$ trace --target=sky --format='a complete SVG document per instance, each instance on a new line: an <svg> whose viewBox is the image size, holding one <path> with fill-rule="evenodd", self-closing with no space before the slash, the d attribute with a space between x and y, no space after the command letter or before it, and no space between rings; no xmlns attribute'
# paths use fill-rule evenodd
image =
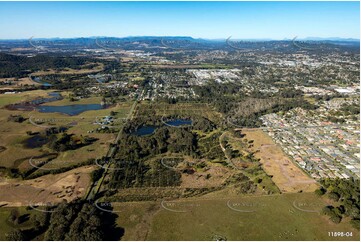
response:
<svg viewBox="0 0 361 242"><path fill-rule="evenodd" d="M18 39L59 37L63 38L101 36L117 37L138 36L190 36L195 38L224 39L230 36L235 39L274 39L316 37L327 37L360 38L360 2L355 2L0 2L0 39Z"/></svg>

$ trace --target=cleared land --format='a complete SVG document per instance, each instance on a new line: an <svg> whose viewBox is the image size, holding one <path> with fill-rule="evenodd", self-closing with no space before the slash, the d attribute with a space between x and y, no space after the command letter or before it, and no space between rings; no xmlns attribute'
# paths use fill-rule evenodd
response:
<svg viewBox="0 0 361 242"><path fill-rule="evenodd" d="M272 179L282 192L297 192L301 191L306 192L311 192L317 189L318 185L316 181L309 177L297 166L292 162L288 156L286 156L280 147L274 143L272 139L265 133L260 129L243 129L242 133L246 134L245 139L254 141L252 149L259 152L256 153L256 157L261 159L261 163L263 164L263 168L268 175L273 175Z"/></svg>
<svg viewBox="0 0 361 242"><path fill-rule="evenodd" d="M70 201L84 196L87 189L90 184L90 178L89 173L93 171L97 166L86 166L74 169L64 173L53 175L52 174L29 180L10 180L4 179L0 180L0 205L10 207L28 206L31 205L45 205L48 203L55 204L60 202L65 199Z"/></svg>

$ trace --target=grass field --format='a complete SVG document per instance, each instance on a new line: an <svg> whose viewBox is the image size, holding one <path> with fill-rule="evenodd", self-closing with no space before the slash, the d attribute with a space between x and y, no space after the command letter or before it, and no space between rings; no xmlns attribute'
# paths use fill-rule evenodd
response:
<svg viewBox="0 0 361 242"><path fill-rule="evenodd" d="M285 194L269 196L240 196L233 198L225 198L199 199L179 200L171 202L163 202L163 207L159 202L117 203L112 204L119 217L118 224L126 229L123 240L135 240L139 239L152 240L213 240L217 238L225 238L229 240L359 240L359 231L352 229L347 220L335 225L327 217L314 212L304 212L298 208L318 211L326 203L313 193L305 193L301 194ZM353 237L330 237L328 233L334 231L352 232Z"/></svg>
<svg viewBox="0 0 361 242"><path fill-rule="evenodd" d="M6 234L13 230L14 229L28 229L33 227L32 223L31 223L30 219L29 219L18 225L11 224L11 223L7 221L11 211L14 208L6 207L1 207L0 210L0 240L2 241L6 240ZM18 209L20 216L25 215L29 217L33 216L35 214L41 213L40 211L34 210L26 210L25 207L19 207Z"/></svg>

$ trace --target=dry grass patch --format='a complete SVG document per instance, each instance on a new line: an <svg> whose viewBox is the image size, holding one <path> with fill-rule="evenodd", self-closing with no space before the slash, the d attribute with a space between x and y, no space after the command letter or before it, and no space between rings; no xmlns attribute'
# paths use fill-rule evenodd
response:
<svg viewBox="0 0 361 242"><path fill-rule="evenodd" d="M89 173L93 171L97 166L84 166L64 173L53 175L52 174L29 180L4 180L0 181L0 204L8 204L5 206L28 206L30 203L34 205L43 205L47 203L58 203L65 199L70 201L84 196L90 184L90 177Z"/></svg>
<svg viewBox="0 0 361 242"><path fill-rule="evenodd" d="M278 145L276 145L270 137L260 129L245 129L241 131L246 134L245 139L250 140L254 140L254 145L252 148L255 152L256 150L260 151L256 153L256 157L261 159L261 163L263 164L263 168L268 175L273 175L272 179L282 192L312 192L318 188L317 182L308 176L297 166L293 163L290 159L282 150Z"/></svg>

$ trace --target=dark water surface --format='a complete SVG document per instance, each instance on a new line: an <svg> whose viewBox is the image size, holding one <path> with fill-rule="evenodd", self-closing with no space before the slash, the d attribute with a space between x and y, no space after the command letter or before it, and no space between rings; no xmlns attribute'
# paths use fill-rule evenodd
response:
<svg viewBox="0 0 361 242"><path fill-rule="evenodd" d="M97 104L73 104L75 105L55 106L38 106L37 109L39 112L46 113L61 113L66 114L72 116L77 115L85 111L94 110L98 110L106 108L106 106L105 105Z"/></svg>
<svg viewBox="0 0 361 242"><path fill-rule="evenodd" d="M171 120L166 122L165 123L171 126L177 126L190 125L192 124L192 120L188 119L173 119L175 120Z"/></svg>
<svg viewBox="0 0 361 242"><path fill-rule="evenodd" d="M143 126L141 127L131 134L138 136L143 136L153 134L157 128L156 126Z"/></svg>
<svg viewBox="0 0 361 242"><path fill-rule="evenodd" d="M139 136L143 136L153 134L158 127L156 126L155 126L146 125L139 128L131 134L134 135ZM179 127L177 126L190 125L192 124L192 120L188 119L174 119L166 122L165 122L167 125Z"/></svg>

